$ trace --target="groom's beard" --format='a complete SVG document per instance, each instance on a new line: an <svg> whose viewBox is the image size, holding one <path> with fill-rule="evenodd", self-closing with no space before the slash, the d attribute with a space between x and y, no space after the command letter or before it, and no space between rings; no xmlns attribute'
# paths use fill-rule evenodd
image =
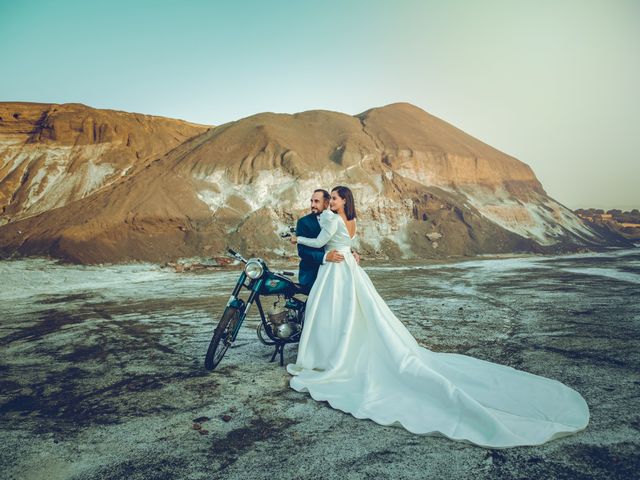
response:
<svg viewBox="0 0 640 480"><path fill-rule="evenodd" d="M317 216L318 216L325 210L330 208L328 207L326 208L321 211L319 209L315 208L312 207L310 212Z"/></svg>
<svg viewBox="0 0 640 480"><path fill-rule="evenodd" d="M317 216L318 216L323 212L316 210L318 209L312 209L311 213L312 213ZM328 207L322 211L329 210L333 212L333 213L337 213L335 212L337 211L330 207Z"/></svg>

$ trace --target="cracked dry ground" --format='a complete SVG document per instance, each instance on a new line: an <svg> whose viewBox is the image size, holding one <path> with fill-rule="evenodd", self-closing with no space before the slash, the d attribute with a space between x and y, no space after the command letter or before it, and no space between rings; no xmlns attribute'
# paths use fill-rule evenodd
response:
<svg viewBox="0 0 640 480"><path fill-rule="evenodd" d="M422 266L368 267L368 272L380 292L422 345L433 350L467 354L560 380L579 391L589 403L592 421L584 432L539 446L494 451L436 437L418 436L396 427L386 427L345 414L288 387L289 374L275 363L269 363L270 349L256 341L254 316L214 373L203 370L203 357L211 332L237 276L235 271L177 274L152 265L96 267L64 266L42 260L0 262L5 287L2 294L0 413L3 445L0 455L0 478L29 479L394 478L510 479L515 478L633 478L640 469L640 391L638 338L640 327L640 253L628 251L607 254L482 260ZM295 347L287 347L285 361L295 361Z"/></svg>

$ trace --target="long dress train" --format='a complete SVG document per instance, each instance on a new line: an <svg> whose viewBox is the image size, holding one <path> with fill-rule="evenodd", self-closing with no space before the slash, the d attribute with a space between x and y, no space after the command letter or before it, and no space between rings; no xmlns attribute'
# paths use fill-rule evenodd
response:
<svg viewBox="0 0 640 480"><path fill-rule="evenodd" d="M399 424L409 431L418 434L442 435L454 440L469 442L483 447L500 448L539 444L583 430L589 422L589 408L581 395L561 382L461 354L433 352L421 346L381 298L367 275L350 254L352 241L342 218L326 209L320 216L321 232L317 239L298 237L299 243L328 250L336 249L344 253L345 261L322 265L308 298L303 332L300 341L296 363L286 365L291 376L290 386L297 391L308 392L316 400L327 401L333 407L363 419L367 418L383 425Z"/></svg>

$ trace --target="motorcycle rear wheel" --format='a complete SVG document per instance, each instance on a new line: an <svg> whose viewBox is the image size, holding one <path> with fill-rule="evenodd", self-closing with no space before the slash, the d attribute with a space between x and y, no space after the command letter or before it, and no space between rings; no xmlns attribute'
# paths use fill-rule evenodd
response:
<svg viewBox="0 0 640 480"><path fill-rule="evenodd" d="M227 307L224 312L215 330L207 351L205 358L205 368L208 370L214 370L224 356L230 344L226 341L232 333L234 327L240 316L240 311L235 307Z"/></svg>

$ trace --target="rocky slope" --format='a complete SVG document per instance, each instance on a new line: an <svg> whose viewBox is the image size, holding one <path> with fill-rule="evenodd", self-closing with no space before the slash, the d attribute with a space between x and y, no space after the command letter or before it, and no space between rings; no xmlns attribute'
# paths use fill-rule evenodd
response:
<svg viewBox="0 0 640 480"><path fill-rule="evenodd" d="M79 104L47 104L9 102L0 104L0 225L55 208L84 197L125 176L134 174L150 160L162 155L191 137L205 131L208 127L166 118L108 110L99 110Z"/></svg>
<svg viewBox="0 0 640 480"><path fill-rule="evenodd" d="M220 254L230 246L248 255L293 256L295 251L277 235L306 211L311 191L343 184L353 188L358 208L360 248L365 255L394 259L436 257L519 251L555 251L622 241L615 237L606 238L585 225L574 213L548 196L528 166L414 106L402 103L369 110L356 116L326 111L310 111L292 115L263 113L210 129L125 175L114 179L107 187L42 214L10 223L0 229L0 252L4 255L47 255L85 263L138 260L162 261L187 256ZM86 181L86 171L79 170L70 182ZM32 140L46 149L48 137ZM100 154L84 163L102 162ZM156 137L150 131L148 142Z"/></svg>

